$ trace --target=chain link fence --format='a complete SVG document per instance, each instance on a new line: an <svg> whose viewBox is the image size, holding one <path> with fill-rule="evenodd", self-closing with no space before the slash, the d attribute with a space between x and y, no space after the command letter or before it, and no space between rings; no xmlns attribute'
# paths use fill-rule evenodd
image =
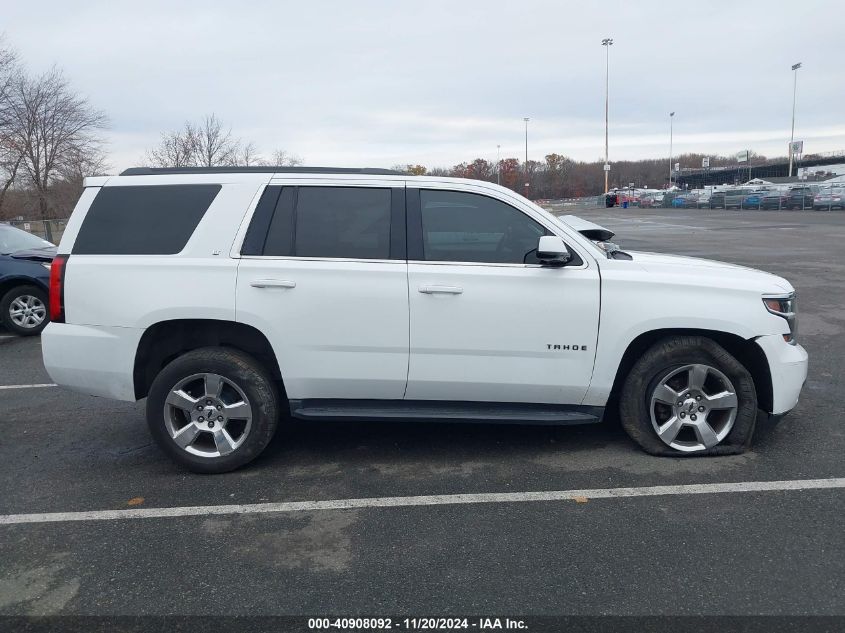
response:
<svg viewBox="0 0 845 633"><path fill-rule="evenodd" d="M67 223L67 219L54 219L50 220L6 220L2 222L36 235L53 243L58 244L64 232Z"/></svg>

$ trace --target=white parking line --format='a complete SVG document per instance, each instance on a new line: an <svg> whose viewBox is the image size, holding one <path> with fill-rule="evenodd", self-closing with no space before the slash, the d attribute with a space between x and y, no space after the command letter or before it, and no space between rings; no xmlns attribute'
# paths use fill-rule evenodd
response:
<svg viewBox="0 0 845 633"><path fill-rule="evenodd" d="M41 384L36 384L14 385L6 385L0 386L0 390L24 389L35 388L43 388L56 387L57 385L53 383L45 383Z"/></svg>
<svg viewBox="0 0 845 633"><path fill-rule="evenodd" d="M189 516L232 515L308 512L347 509L500 503L540 502L594 499L750 492L795 491L817 489L845 488L845 478L723 483L557 491L463 494L350 499L249 504L176 507L26 514L0 515L0 525L61 522L184 517Z"/></svg>

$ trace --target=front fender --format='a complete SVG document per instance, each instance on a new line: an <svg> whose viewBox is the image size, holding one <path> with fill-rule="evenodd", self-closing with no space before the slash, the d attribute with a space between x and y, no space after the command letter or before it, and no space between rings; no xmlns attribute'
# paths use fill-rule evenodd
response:
<svg viewBox="0 0 845 633"><path fill-rule="evenodd" d="M632 278L625 280L609 280L603 276L601 316L593 375L582 405L604 406L609 396L622 359L632 342L643 334L663 330L716 332L729 334L748 340L761 336L786 334L789 330L785 320L767 312L762 303L762 293L739 288L709 287L697 284L635 282Z"/></svg>

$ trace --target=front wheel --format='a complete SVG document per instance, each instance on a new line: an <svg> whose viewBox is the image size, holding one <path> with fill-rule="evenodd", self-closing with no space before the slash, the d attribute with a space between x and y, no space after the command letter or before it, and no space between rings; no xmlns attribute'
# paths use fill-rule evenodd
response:
<svg viewBox="0 0 845 633"><path fill-rule="evenodd" d="M753 380L747 369L720 345L709 338L693 336L669 337L654 345L636 362L625 381L620 400L620 415L623 428L643 449L652 454L671 456L735 454L743 452L750 444L757 416L757 398Z"/></svg>
<svg viewBox="0 0 845 633"><path fill-rule="evenodd" d="M264 368L252 357L236 349L210 347L191 351L175 359L160 372L153 382L147 400L146 415L151 434L163 451L176 462L195 472L204 473L220 473L233 470L255 459L266 447L275 433L280 412L280 397L276 386Z"/></svg>

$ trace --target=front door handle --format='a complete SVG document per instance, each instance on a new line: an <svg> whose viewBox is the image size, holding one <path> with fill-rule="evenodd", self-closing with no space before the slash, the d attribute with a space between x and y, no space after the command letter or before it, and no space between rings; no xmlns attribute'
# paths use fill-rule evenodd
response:
<svg viewBox="0 0 845 633"><path fill-rule="evenodd" d="M463 290L461 287L454 286L432 285L423 285L418 288L420 293L429 294L462 294Z"/></svg>
<svg viewBox="0 0 845 633"><path fill-rule="evenodd" d="M256 288L292 288L296 287L296 281L273 279L260 279L251 282L250 285Z"/></svg>

